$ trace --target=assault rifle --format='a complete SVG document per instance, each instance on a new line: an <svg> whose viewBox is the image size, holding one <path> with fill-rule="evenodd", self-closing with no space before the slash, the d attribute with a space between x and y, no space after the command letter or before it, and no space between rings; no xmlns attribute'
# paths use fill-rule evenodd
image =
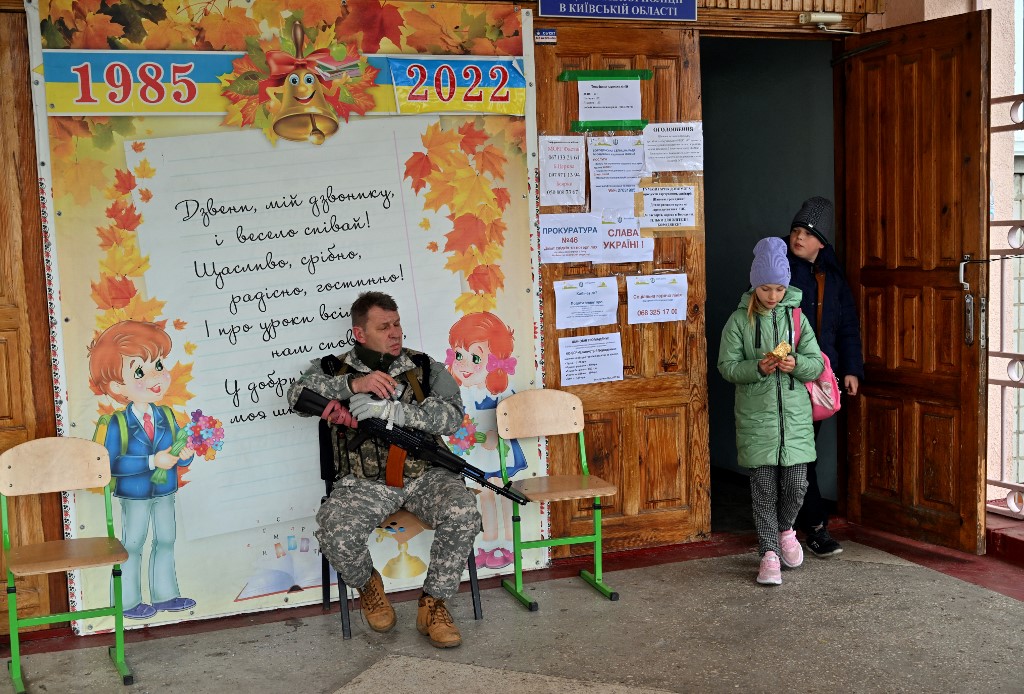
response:
<svg viewBox="0 0 1024 694"><path fill-rule="evenodd" d="M387 444L396 446L416 457L461 475L519 504L529 503L530 499L512 487L510 482L501 487L490 482L483 471L465 461L462 457L439 445L431 435L415 429L397 426L388 427L386 421L379 418L367 418L358 423L358 435L352 443L359 446L366 438L373 437ZM308 388L303 388L294 406L296 411L320 417L331 401Z"/></svg>

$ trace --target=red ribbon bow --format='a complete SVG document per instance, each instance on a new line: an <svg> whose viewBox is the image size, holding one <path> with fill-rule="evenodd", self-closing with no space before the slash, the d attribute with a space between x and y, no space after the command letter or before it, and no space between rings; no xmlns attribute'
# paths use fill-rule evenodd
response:
<svg viewBox="0 0 1024 694"><path fill-rule="evenodd" d="M268 88L281 86L289 74L298 69L308 69L324 87L328 86L320 73L316 68L321 65L329 67L340 67L342 64L331 56L330 50L322 47L303 58L296 57L284 51L276 50L266 50L266 58L270 76L259 83L259 99L261 103L270 98L267 92Z"/></svg>

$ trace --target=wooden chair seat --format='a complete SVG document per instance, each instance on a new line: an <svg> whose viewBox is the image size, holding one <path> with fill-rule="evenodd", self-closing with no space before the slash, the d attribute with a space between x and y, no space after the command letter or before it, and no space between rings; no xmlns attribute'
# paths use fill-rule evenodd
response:
<svg viewBox="0 0 1024 694"><path fill-rule="evenodd" d="M12 548L8 557L8 567L15 576L23 576L68 571L76 569L119 564L128 560L128 553L119 540L106 537L91 537L77 539L59 540Z"/></svg>
<svg viewBox="0 0 1024 694"><path fill-rule="evenodd" d="M556 501L609 496L615 495L617 491L616 486L596 476L590 475L553 475L525 479L513 482L512 486L533 501L541 502Z"/></svg>

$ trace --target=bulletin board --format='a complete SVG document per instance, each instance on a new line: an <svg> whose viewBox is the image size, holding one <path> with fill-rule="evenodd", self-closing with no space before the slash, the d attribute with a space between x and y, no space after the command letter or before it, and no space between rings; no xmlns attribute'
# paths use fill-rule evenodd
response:
<svg viewBox="0 0 1024 694"><path fill-rule="evenodd" d="M29 26L58 434L100 440L118 460L140 428L130 402L149 401L197 454L134 492L115 475L115 522L119 536L132 526L135 570L142 575L132 601L167 608L126 620L128 628L319 602L322 584L313 517L325 489L319 475L316 421L290 413L285 396L290 382L315 359L352 348L349 306L362 290L384 290L398 301L408 347L427 352L453 372L461 386L468 414L448 445L483 470L498 470L493 411L500 397L539 385L535 210L529 201L530 161L535 161L531 12L508 4L382 2L378 0L218 2L115 0L75 3L46 1L26 4ZM433 533L380 531L368 540L389 591L421 585ZM481 573L510 572L511 527L507 505L480 495L485 524L476 552ZM65 499L66 535L102 531L103 496L86 490ZM87 609L109 600L110 572L86 570L70 576L71 609ZM160 383L127 399L136 360L162 372ZM125 369L123 386L100 375L99 356L117 348ZM522 475L544 470L543 453L537 445L517 446ZM131 326L150 324L164 347L126 347ZM474 370L457 372L457 354L476 343L486 359ZM533 504L523 521L543 533L547 521ZM101 619L76 622L80 632L103 631L113 626ZM548 555L537 552L526 568L545 565Z"/></svg>

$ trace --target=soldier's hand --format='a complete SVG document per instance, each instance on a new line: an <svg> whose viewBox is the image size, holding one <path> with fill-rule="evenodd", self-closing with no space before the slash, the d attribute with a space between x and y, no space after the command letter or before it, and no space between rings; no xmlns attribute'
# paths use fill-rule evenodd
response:
<svg viewBox="0 0 1024 694"><path fill-rule="evenodd" d="M369 418L376 418L387 419L390 413L392 403L388 400L382 400L371 395L363 393L351 396L353 397L349 400L351 413L359 422Z"/></svg>
<svg viewBox="0 0 1024 694"><path fill-rule="evenodd" d="M358 422L352 415L349 409L340 404L338 400L332 400L325 409L322 415L323 418L332 423L353 428L357 427Z"/></svg>
<svg viewBox="0 0 1024 694"><path fill-rule="evenodd" d="M353 394L363 394L367 393L375 395L385 400L390 399L398 384L395 378L381 371L375 370L366 375L351 379L350 384L350 388Z"/></svg>

